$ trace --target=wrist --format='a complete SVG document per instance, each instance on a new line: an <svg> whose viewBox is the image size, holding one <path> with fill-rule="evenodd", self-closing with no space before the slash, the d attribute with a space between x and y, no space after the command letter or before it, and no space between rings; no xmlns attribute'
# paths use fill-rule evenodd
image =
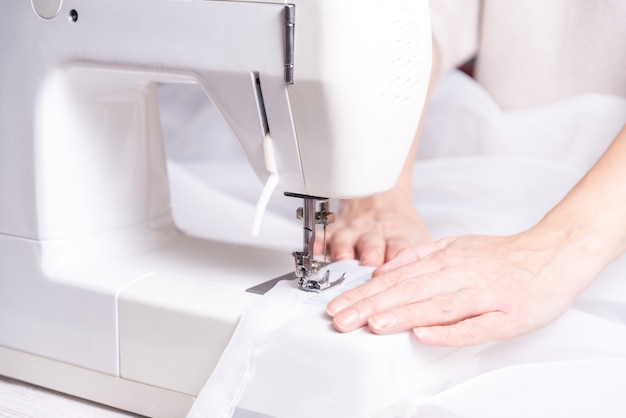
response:
<svg viewBox="0 0 626 418"><path fill-rule="evenodd" d="M414 212L415 210L413 206L410 193L395 188L386 192L362 198L341 200L340 212L348 214L354 213L375 212L398 212L409 211Z"/></svg>
<svg viewBox="0 0 626 418"><path fill-rule="evenodd" d="M572 300L586 288L602 271L609 264L619 255L616 249L608 237L576 217L567 216L562 213L555 214L551 212L535 226L519 236L528 247L537 249L537 262L545 269L550 269L555 277L563 283L563 290Z"/></svg>

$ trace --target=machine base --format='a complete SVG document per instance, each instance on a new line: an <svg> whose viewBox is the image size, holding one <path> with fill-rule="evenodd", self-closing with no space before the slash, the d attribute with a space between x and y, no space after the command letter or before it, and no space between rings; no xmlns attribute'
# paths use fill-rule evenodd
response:
<svg viewBox="0 0 626 418"><path fill-rule="evenodd" d="M46 264L37 257L44 244L7 237L0 239L0 247L5 249L0 267L21 273L20 280L2 282L5 291L0 294L0 340L0 375L124 410L152 417L184 417L218 361L232 334L242 313L258 296L245 292L246 288L287 269L291 261L281 252L198 239L173 232L153 245L146 245L141 252L110 258L104 262L93 264L64 275L46 275L35 267Z"/></svg>
<svg viewBox="0 0 626 418"><path fill-rule="evenodd" d="M0 375L64 393L131 412L155 418L162 418L184 417L192 405L195 398L189 395L98 372L0 346Z"/></svg>

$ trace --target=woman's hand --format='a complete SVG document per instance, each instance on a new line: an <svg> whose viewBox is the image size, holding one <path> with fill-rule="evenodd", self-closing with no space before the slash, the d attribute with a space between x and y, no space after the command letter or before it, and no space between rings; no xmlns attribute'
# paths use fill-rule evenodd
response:
<svg viewBox="0 0 626 418"><path fill-rule="evenodd" d="M400 250L429 240L429 234L422 220L406 195L398 198L393 198L391 193L363 199L343 201L336 222L327 227L326 240L326 248L333 261L357 258L362 265L378 266L394 257ZM315 253L320 254L324 252L324 244L322 234L316 234Z"/></svg>
<svg viewBox="0 0 626 418"><path fill-rule="evenodd" d="M567 247L567 239L559 233L545 235L531 231L517 236L503 237L469 236L448 238L403 250L392 260L375 271L374 276L369 282L340 296L329 303L327 310L339 332L348 332L366 325L376 334L388 334L412 329L417 340L427 345L461 346L514 337L542 327L562 314L593 277L593 272L579 266L582 255L577 246Z"/></svg>
<svg viewBox="0 0 626 418"><path fill-rule="evenodd" d="M369 282L334 299L327 308L337 329L346 332L368 325L373 332L383 334L412 329L417 339L424 344L458 346L475 344L497 339L511 338L539 328L561 315L586 286L613 260L626 252L626 131L625 125L602 157L557 206L550 211L535 227L517 235L505 237L469 236L443 239L429 244L414 246L400 252L389 262L377 269Z"/></svg>

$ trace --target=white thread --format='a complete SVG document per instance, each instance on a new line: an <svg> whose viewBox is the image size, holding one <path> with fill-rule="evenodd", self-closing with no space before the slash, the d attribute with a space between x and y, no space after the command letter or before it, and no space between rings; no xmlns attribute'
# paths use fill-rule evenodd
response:
<svg viewBox="0 0 626 418"><path fill-rule="evenodd" d="M273 144L273 141L268 132L263 139L263 147L265 166L266 169L270 174L264 186L256 206L255 213L251 229L251 235L255 237L259 235L263 217L270 199L279 182L279 178Z"/></svg>

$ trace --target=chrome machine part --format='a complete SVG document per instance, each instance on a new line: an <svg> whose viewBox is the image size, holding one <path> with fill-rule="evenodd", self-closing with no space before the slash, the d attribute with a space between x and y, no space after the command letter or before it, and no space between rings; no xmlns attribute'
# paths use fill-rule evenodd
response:
<svg viewBox="0 0 626 418"><path fill-rule="evenodd" d="M328 264L326 258L326 249L324 249L324 261L315 260L313 252L316 231L315 231L316 225L323 224L324 232L324 247L325 245L326 226L335 221L335 214L330 211L329 200L325 198L297 194L285 193L287 196L303 198L303 206L297 209L297 219L303 220L303 251L292 251L295 264L295 274L301 290L320 292L342 282L344 278L344 276L334 281L330 282L330 273L328 270L321 272L322 268ZM319 210L317 207L319 202Z"/></svg>

